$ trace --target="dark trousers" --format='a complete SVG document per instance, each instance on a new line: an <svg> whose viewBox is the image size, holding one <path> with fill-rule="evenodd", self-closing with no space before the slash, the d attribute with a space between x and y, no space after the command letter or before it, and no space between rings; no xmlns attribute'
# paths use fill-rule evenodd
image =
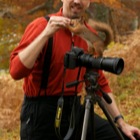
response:
<svg viewBox="0 0 140 140"><path fill-rule="evenodd" d="M56 136L54 124L57 106L58 97L42 97L37 99L29 98L25 98L22 107L20 120L21 118L21 123L20 134L21 140L58 140L58 137ZM109 122L103 119L99 116L96 114L94 114L95 121L95 132L96 140L119 140L118 136L117 136ZM64 97L64 104L63 113L61 121L61 133L62 137L64 137L68 131L70 119L71 111L74 97ZM75 128L76 130L70 140L80 140L83 116L83 107L78 106L76 113L78 117L76 121L77 127ZM91 125L88 125L87 135L86 140L93 140L94 131L91 129ZM127 140L127 138L124 139Z"/></svg>

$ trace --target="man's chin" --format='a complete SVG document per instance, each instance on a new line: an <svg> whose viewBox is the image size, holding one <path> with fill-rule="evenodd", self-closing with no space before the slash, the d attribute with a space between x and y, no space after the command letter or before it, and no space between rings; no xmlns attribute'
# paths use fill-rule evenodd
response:
<svg viewBox="0 0 140 140"><path fill-rule="evenodd" d="M81 17L82 16L78 14L74 14L69 18L74 19L76 19Z"/></svg>

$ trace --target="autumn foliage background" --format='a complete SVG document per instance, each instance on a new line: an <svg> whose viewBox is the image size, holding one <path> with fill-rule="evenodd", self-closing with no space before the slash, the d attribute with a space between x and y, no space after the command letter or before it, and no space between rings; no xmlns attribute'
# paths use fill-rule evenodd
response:
<svg viewBox="0 0 140 140"><path fill-rule="evenodd" d="M139 19L140 11L138 5L140 5L140 2L133 0L133 4L128 0L127 1L111 0L93 0L95 4L90 7L87 13L94 18L100 18L101 22L103 18L112 28L114 33L114 37L115 41L111 43L108 47L108 49L104 52L104 56L109 56L113 57L115 56L123 58L125 62L125 66L123 72L119 76L109 73L105 73L109 81L111 87L116 98L116 100L122 113L125 117L126 121L140 128L140 78L140 38ZM57 11L61 5L60 0L52 0L54 1L46 0L47 1L39 0L22 0L0 0L0 140L19 140L19 121L20 109L23 98L22 84L22 80L18 81L14 81L10 76L8 72L9 62L9 58L11 50L17 45L22 35L27 24L35 18L39 16L45 15L54 11ZM105 12L99 9L98 10L98 5L102 5L103 8L107 9L108 15L104 15ZM100 109L96 105L96 109L101 115L105 116ZM103 13L102 17L99 15L92 14L94 13L98 14L99 12ZM128 17L127 12L129 15Z"/></svg>

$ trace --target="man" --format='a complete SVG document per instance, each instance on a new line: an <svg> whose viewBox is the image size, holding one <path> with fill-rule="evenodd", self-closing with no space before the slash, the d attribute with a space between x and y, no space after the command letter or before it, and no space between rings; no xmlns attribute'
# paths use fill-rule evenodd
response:
<svg viewBox="0 0 140 140"><path fill-rule="evenodd" d="M86 42L78 36L71 33L67 28L71 23L71 19L76 18L80 18L81 16L90 5L90 0L62 0L63 5L59 12L54 14L49 15L51 20L47 21L44 17L39 18L30 23L26 29L24 34L19 44L13 51L11 55L10 62L10 73L12 77L16 80L24 78L24 83L23 88L25 95L24 101L22 106L21 115L21 130L20 132L21 140L54 140L58 139L55 132L54 123L56 114L57 106L57 102L60 96L64 96L64 101L63 112L61 122L61 134L63 138L66 134L69 126L69 119L71 112L73 102L75 95L75 87L67 88L66 84L75 80L77 77L79 69L77 68L70 70L69 69L64 72L64 57L66 52L70 51L73 46L77 46L83 49L86 53L88 47ZM101 70L97 70L100 75L98 82L103 90L108 93L112 100L111 104L104 103L113 118L116 118L116 122L123 133L132 140L136 140L134 136L135 134L140 139L140 131L138 128L128 125L123 119L116 105L112 94L107 81L104 76ZM106 140L111 139L115 140L119 139L110 126L108 122L102 120L99 116L95 115L96 122L100 122L96 124L96 131L97 135L96 139L102 139ZM44 58L46 50L48 46L48 42L51 37L53 37L52 50L52 54L49 74L48 81L46 89L41 88L41 82L44 75L42 77L43 70ZM82 68L80 73L79 80L82 80L86 70L85 68ZM83 85L79 83L76 93L81 91ZM76 133L74 132L71 138L73 140ZM87 140L91 139L89 135L87 135Z"/></svg>

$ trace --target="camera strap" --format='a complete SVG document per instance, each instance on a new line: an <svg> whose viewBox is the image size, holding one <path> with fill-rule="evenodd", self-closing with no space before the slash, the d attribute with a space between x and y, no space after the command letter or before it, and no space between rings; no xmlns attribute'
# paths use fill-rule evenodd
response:
<svg viewBox="0 0 140 140"><path fill-rule="evenodd" d="M64 79L66 71L66 68L64 67L63 75L62 90L60 98L58 99L57 106L56 114L55 119L55 130L57 137L61 140L62 140L62 137L60 133L61 120L63 111L64 99L63 97L64 93Z"/></svg>
<svg viewBox="0 0 140 140"><path fill-rule="evenodd" d="M63 77L63 81L62 90L61 96L58 101L57 106L57 108L55 120L55 128L56 134L59 139L60 140L69 140L73 133L75 129L76 125L76 113L77 105L76 107L77 103L77 89L78 85L75 86L75 94L72 107L70 119L69 129L68 129L67 133L63 139L60 132L61 128L61 122L63 110L64 100L63 96L64 94L64 79L66 72L66 68L64 67ZM78 72L77 79L78 80L80 75L81 67L80 67Z"/></svg>
<svg viewBox="0 0 140 140"><path fill-rule="evenodd" d="M69 140L71 137L75 129L76 125L76 113L77 109L76 111L77 107L77 92L78 84L75 85L75 94L72 106L71 114L70 119L69 127L67 132L65 136L62 138L60 131L61 129L61 122L63 110L64 100L63 95L64 97L64 85L65 81L64 81L66 73L66 67L64 67L63 77L63 81L62 88L61 96L58 101L56 114L55 121L55 128L56 134L59 139L60 140ZM78 81L79 79L80 74L81 70L81 67L79 67L79 68L76 80ZM72 44L71 49L71 51L74 46L74 43L72 39Z"/></svg>

